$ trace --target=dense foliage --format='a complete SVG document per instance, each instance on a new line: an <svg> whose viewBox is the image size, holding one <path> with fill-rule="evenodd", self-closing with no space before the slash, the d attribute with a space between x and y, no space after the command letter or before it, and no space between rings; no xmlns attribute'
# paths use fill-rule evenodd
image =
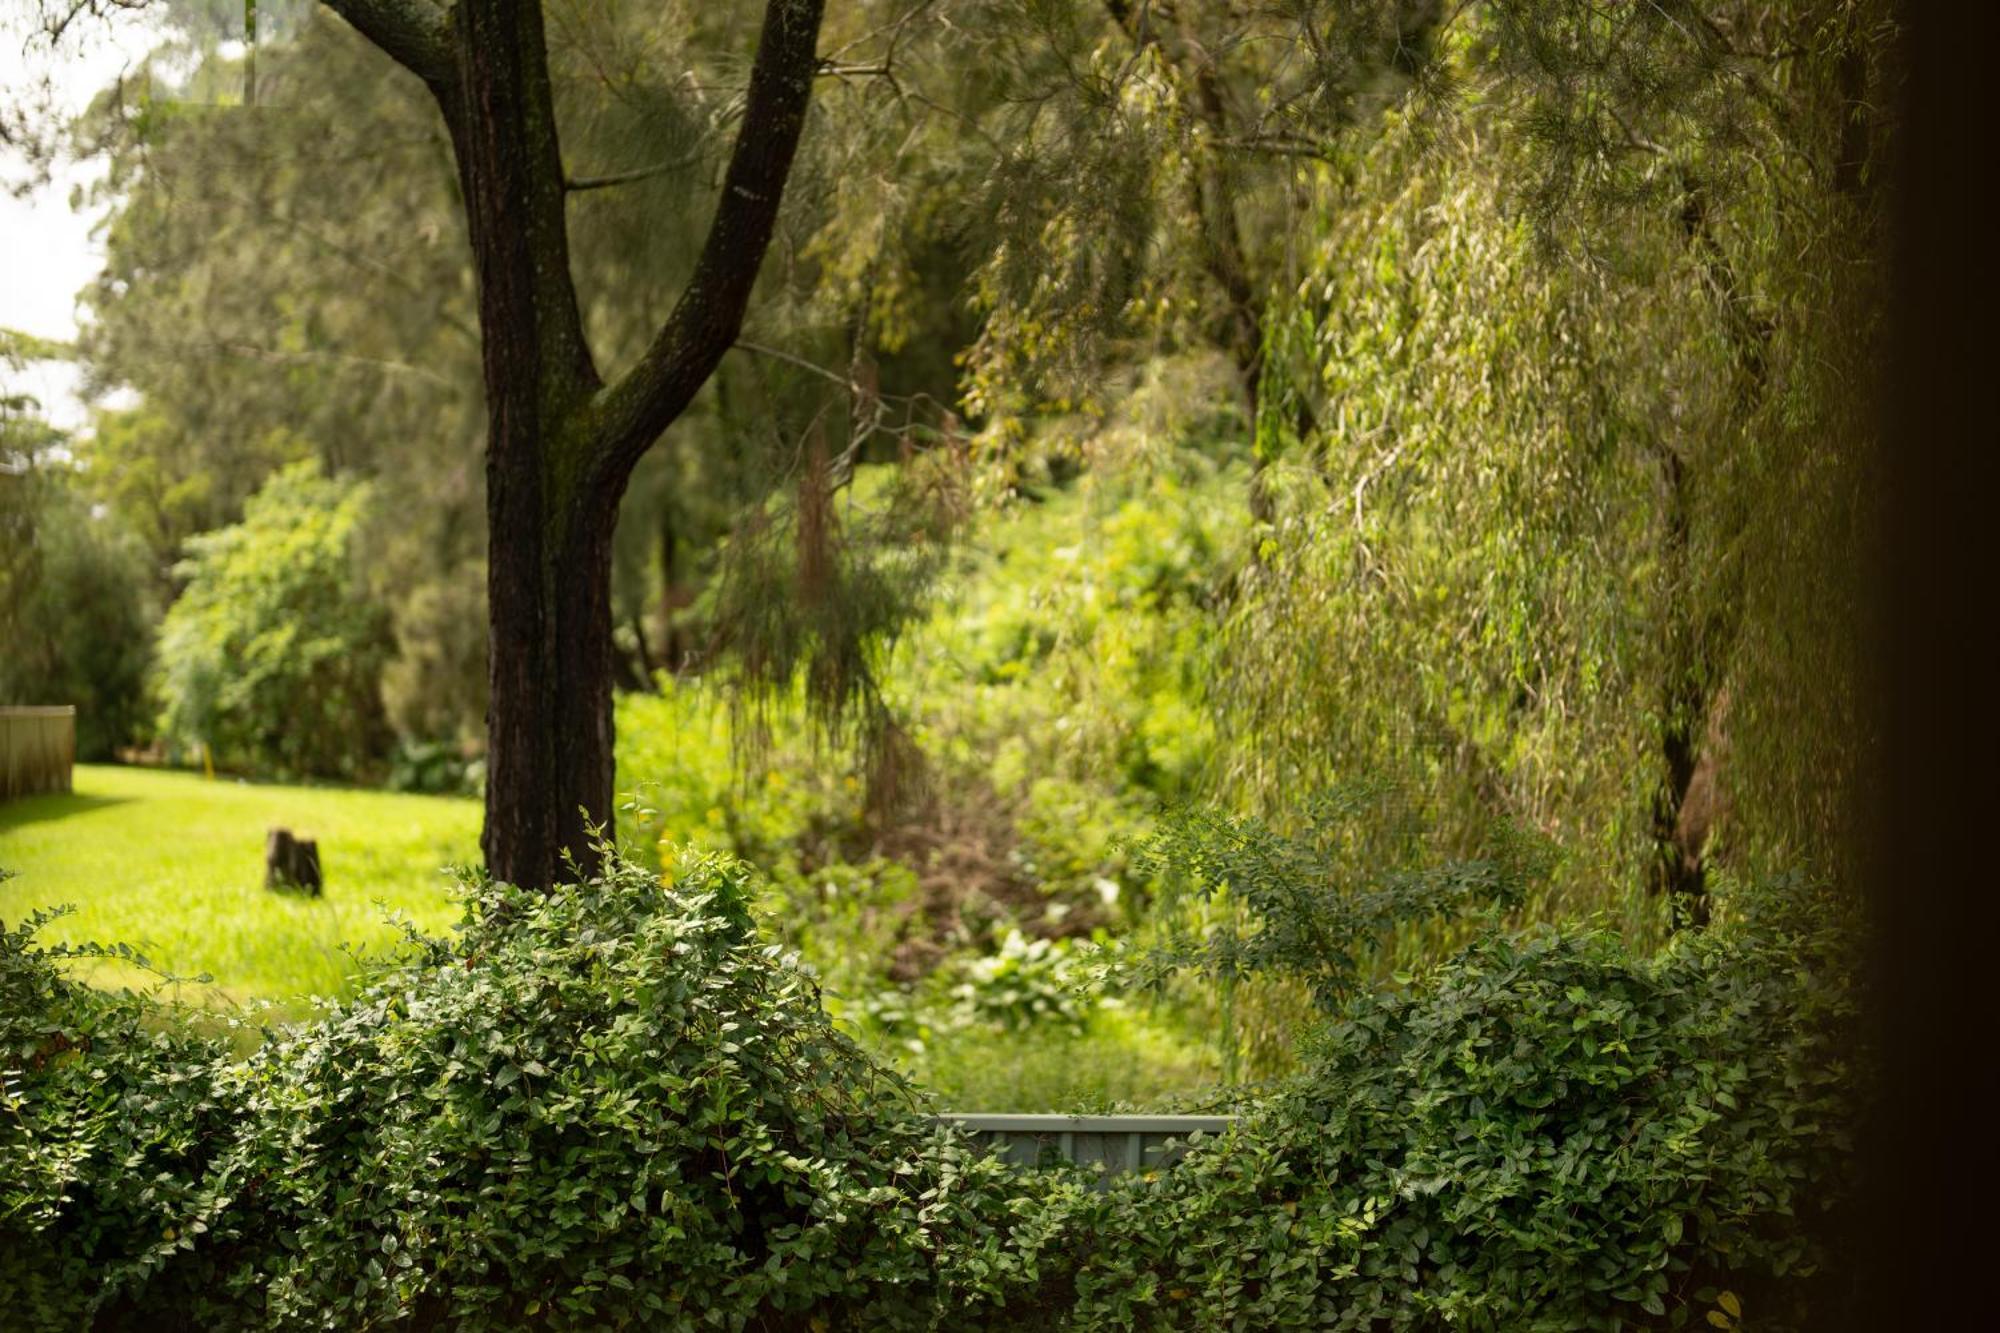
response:
<svg viewBox="0 0 2000 1333"><path fill-rule="evenodd" d="M1619 885L1628 930L1671 901L1679 925L1707 919L1710 870L1840 872L1848 778L1869 741L1854 685L1862 587L1854 552L1869 530L1873 466L1865 393L1879 338L1881 188L1895 76L1883 6L1859 2L1692 6L1687 24L1652 5L1616 15L1570 4L1485 5L1448 67L1478 95L1398 109L1371 140L1299 173L1313 198L1269 324L1272 397L1301 402L1309 429L1265 412L1258 432L1277 494L1256 582L1229 614L1228 688L1251 735L1226 761L1238 796L1282 810L1302 787L1370 772L1403 780L1443 838L1500 815L1556 835L1573 854L1547 904L1560 915Z"/></svg>
<svg viewBox="0 0 2000 1333"><path fill-rule="evenodd" d="M1732 1309L1762 1327L1811 1327L1810 1300L1838 1299L1838 1278L1816 1292L1808 1280L1831 1264L1819 1238L1842 1198L1854 1123L1849 1037L1854 1014L1843 933L1760 923L1640 961L1605 934L1565 931L1489 939L1416 978L1407 991L1370 995L1345 1008L1314 1043L1303 1073L1224 1141L1160 1178L1068 1200L1058 1237L1080 1228L1097 1240L1072 1267L1053 1255L1081 1326L1562 1329L1726 1325Z"/></svg>
<svg viewBox="0 0 2000 1333"><path fill-rule="evenodd" d="M805 976L752 935L742 869L712 859L684 865L677 890L634 868L547 896L487 885L475 890L471 928L451 942L428 941L323 1022L276 1034L244 1061L174 1025L149 1032L144 1003L76 987L28 945L32 922L5 941L7 1118L0 1142L0 1299L33 1327L72 1327L93 1309L130 1328L349 1327L402 1320L459 1327L677 1327L812 1310L864 1327L879 1306L911 1308L898 1288L925 1280L935 1248L964 1231L952 1181L963 1155L912 1112L910 1093L831 1029Z"/></svg>
<svg viewBox="0 0 2000 1333"><path fill-rule="evenodd" d="M828 14L807 132L743 338L625 493L612 589L621 862L543 897L474 881L460 937L410 940L319 1021L219 1042L186 1017L73 985L26 924L0 937L0 1304L45 1325L586 1327L1804 1327L1841 1292L1836 1233L1867 1062L1854 1053L1848 816L1866 748L1854 659L1875 478L1866 385L1877 359L1882 180L1898 74L1882 0L1179 4L859 0ZM260 106L238 115L246 52L200 3L172 6L187 44L98 101L73 141L108 157L107 267L79 353L104 400L75 453L23 418L0 453L0 529L33 557L0 568L0 606L36 636L0 662L0 690L98 691L99 747L144 733L135 674L150 650L168 745L245 769L476 790L488 657L475 287L446 143L414 83L328 14L281 6L256 57ZM610 369L636 355L696 257L760 6L544 4L581 316ZM933 1127L927 1110L1113 1110L1133 1102L1239 1109L1239 1128L1153 1180L1019 1174ZM144 608L174 595L156 643Z"/></svg>
<svg viewBox="0 0 2000 1333"><path fill-rule="evenodd" d="M1401 859L1388 850L1395 840L1394 809L1385 818L1379 797L1349 790L1331 794L1307 808L1301 834L1280 834L1259 820L1188 810L1171 812L1142 852L1138 865L1163 880L1162 911L1170 943L1149 961L1200 968L1227 981L1246 974L1283 974L1303 983L1318 1006L1331 1009L1380 967L1374 952L1404 932L1486 909L1517 909L1545 869L1540 849L1509 828L1491 830L1481 855L1427 863L1406 859L1423 854L1423 839L1405 826ZM1194 921L1185 918L1191 895Z"/></svg>
<svg viewBox="0 0 2000 1333"><path fill-rule="evenodd" d="M241 764L293 776L348 774L378 755L385 731L379 684L381 666L391 647L387 618L358 583L358 556L370 495L367 485L325 477L309 461L278 472L246 504L243 522L190 540L188 558L176 570L188 583L161 626L158 668L162 735L189 755L204 746L218 764Z"/></svg>
<svg viewBox="0 0 2000 1333"><path fill-rule="evenodd" d="M829 13L810 125L741 350L635 475L618 533L615 634L622 687L726 665L764 699L847 713L878 768L898 732L935 760L930 673L888 649L938 589L935 513L872 501L936 479L981 501L1016 499L1103 462L1166 366L1208 355L1209 374L1176 405L1216 464L1250 461L1224 503L1249 521L1195 554L1202 616L1173 617L1181 671L1219 688L1102 692L1081 722L1168 754L1175 785L1280 819L1298 792L1365 777L1395 781L1451 854L1496 817L1557 837L1570 856L1529 907L1544 917L1614 905L1628 931L1707 914L1708 872L1834 864L1846 774L1865 743L1848 680L1859 581L1836 572L1867 520L1867 430L1851 391L1873 364L1876 234L1896 72L1880 0L1714 1L1672 13L1560 3L1140 6L864 0ZM267 12L256 60L257 114L239 114L246 72L226 8L174 4L174 44L76 126L71 143L109 159L107 269L78 349L95 387L138 390L140 406L99 412L82 478L168 569L188 537L229 524L269 474L300 459L373 480L384 517L356 577L395 635L374 668L411 786L459 785L486 710L474 288L447 155L418 88L344 24L305 4ZM546 33L573 190L567 210L585 322L613 365L633 356L692 261L732 122L754 15L622 4L559 8ZM875 463L913 474L910 485L858 485Z"/></svg>
<svg viewBox="0 0 2000 1333"><path fill-rule="evenodd" d="M0 544L8 553L0 572L0 636L7 648L0 656L0 701L24 704L64 704L76 706L76 747L80 759L103 759L149 730L144 687L157 615L150 572L141 549L114 515L94 513L67 468L23 462L17 472L8 467L5 424L0 422Z"/></svg>
<svg viewBox="0 0 2000 1333"><path fill-rule="evenodd" d="M141 1000L70 983L24 923L1 939L0 1299L26 1327L271 1328L450 1323L453 1327L1300 1327L1679 1327L1729 1295L1764 1327L1800 1326L1812 1276L1830 1261L1811 1223L1840 1201L1852 1115L1844 936L1797 905L1640 961L1607 934L1564 932L1488 939L1396 990L1356 998L1322 1031L1302 1071L1225 1137L1156 1178L1020 1174L932 1126L913 1093L834 1030L797 964L757 938L742 865L708 855L679 863L674 888L635 866L546 895L474 884L468 928L450 941L415 938L358 998L237 1058Z"/></svg>

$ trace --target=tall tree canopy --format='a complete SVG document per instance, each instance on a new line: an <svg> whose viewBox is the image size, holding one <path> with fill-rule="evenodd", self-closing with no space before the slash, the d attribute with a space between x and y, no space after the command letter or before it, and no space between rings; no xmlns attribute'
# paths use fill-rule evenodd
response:
<svg viewBox="0 0 2000 1333"><path fill-rule="evenodd" d="M104 379L140 388L142 406L102 421L91 480L171 562L188 536L227 523L272 469L302 457L378 478L380 572L401 647L388 673L391 718L409 735L472 732L490 675L489 852L517 835L538 850L508 871L533 882L610 802L609 688L688 658L680 613L719 533L735 530L712 615L753 686L875 708L866 639L895 630L911 586L843 547L898 541L936 516L826 522L857 457L895 457L970 435L999 489L1100 421L1132 364L1176 347L1215 347L1231 365L1260 466L1249 499L1258 557L1230 619L1246 710L1273 742L1232 773L1382 761L1371 744L1415 730L1484 806L1627 846L1643 826L1659 890L1701 912L1708 800L1726 747L1737 792L1761 784L1796 845L1839 807L1811 773L1847 731L1841 696L1817 701L1811 751L1770 717L1800 644L1833 642L1850 598L1776 603L1854 517L1854 449L1810 450L1840 398L1807 369L1854 365L1860 341L1833 336L1841 298L1867 309L1866 257L1887 30L1879 5L1840 0L1615 8L1529 0L1451 8L1419 0L1259 5L857 0L834 8L343 3L280 25L257 63L252 107L112 97L93 122L121 201L85 353ZM1826 531L1754 522L1787 488L1816 487ZM212 58L190 76L220 102L243 85L240 60ZM1301 614L1321 617L1330 656L1273 636ZM1493 308L1447 326L1433 308L1476 288ZM1387 679L1361 662L1423 650L1432 667ZM1658 772L1638 785L1604 755L1638 750ZM1600 768L1560 759L1588 733ZM483 577L491 629L466 616Z"/></svg>

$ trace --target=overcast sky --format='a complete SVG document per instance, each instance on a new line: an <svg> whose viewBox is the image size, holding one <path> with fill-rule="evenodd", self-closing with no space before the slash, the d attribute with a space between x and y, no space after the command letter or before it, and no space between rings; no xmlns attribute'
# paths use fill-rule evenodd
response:
<svg viewBox="0 0 2000 1333"><path fill-rule="evenodd" d="M77 293L102 269L103 252L90 233L102 210L77 211L70 208L71 191L102 177L100 163L63 163L49 184L21 198L0 190L0 326L65 341L77 333ZM50 83L59 109L68 116L80 112L97 91L140 60L157 38L153 23L116 11L105 21L82 20L57 52L33 32L18 0L0 0L0 96ZM39 362L20 373L7 371L8 388L40 398L45 414L57 424L74 429L84 419L70 366ZM0 180L11 184L26 177L25 164L16 150L0 145Z"/></svg>

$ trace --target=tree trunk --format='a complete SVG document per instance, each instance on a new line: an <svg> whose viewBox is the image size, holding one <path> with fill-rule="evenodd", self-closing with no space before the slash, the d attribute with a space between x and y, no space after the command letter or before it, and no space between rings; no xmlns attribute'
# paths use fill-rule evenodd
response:
<svg viewBox="0 0 2000 1333"><path fill-rule="evenodd" d="M557 544L533 540L495 542L489 555L489 615L493 645L489 655L488 776L482 850L493 877L515 884L547 886L570 874L564 853L586 874L598 864L590 829L610 824L614 785L612 701L611 525L604 523L572 523L575 539ZM502 492L489 490L489 513L494 532L522 531ZM489 486L501 469L496 451L489 454Z"/></svg>
<svg viewBox="0 0 2000 1333"><path fill-rule="evenodd" d="M458 105L448 109L478 277L487 420L489 654L488 777L482 848L488 870L499 881L545 887L560 878L566 851L586 870L595 863L585 824L606 822L611 808L610 627L610 526L580 504L574 462L577 408L599 382L585 343L567 263L564 185L538 0L464 0L457 14Z"/></svg>
<svg viewBox="0 0 2000 1333"><path fill-rule="evenodd" d="M273 827L268 831L266 854L266 888L276 890L299 890L315 897L321 896L324 887L316 840L299 839L288 829Z"/></svg>
<svg viewBox="0 0 2000 1333"><path fill-rule="evenodd" d="M1666 496L1665 531L1661 554L1666 584L1661 616L1664 664L1661 694L1660 773L1651 811L1652 857L1648 885L1668 899L1673 929L1702 928L1709 922L1706 843L1717 802L1721 756L1719 722L1727 703L1722 681L1741 612L1741 590L1734 579L1722 579L1705 607L1695 605L1693 553L1694 479L1685 460L1668 443L1658 445ZM1733 379L1730 425L1737 430L1750 419L1767 386L1771 322L1753 311L1713 228L1706 190L1698 179L1686 177L1679 221L1683 237L1713 288L1731 350Z"/></svg>
<svg viewBox="0 0 2000 1333"><path fill-rule="evenodd" d="M1691 479L1685 463L1670 443L1659 445L1667 496L1662 562L1665 584L1660 619L1664 641L1659 748L1661 768L1652 804L1652 842L1651 891L1666 896L1673 930L1706 927L1710 915L1702 845L1687 847L1681 839L1682 813L1695 778L1710 697L1699 619L1692 605L1691 529L1692 517Z"/></svg>
<svg viewBox="0 0 2000 1333"><path fill-rule="evenodd" d="M608 388L600 381L586 342L570 268L565 213L567 194L539 0L456 0L447 15L419 0L326 0L375 44L426 82L444 115L454 149L477 274L487 421L489 651L488 780L483 846L488 870L497 880L544 888L597 863L590 830L609 823L613 794L611 544L620 499L639 458L688 405L734 342L775 223L810 98L823 0L768 0L735 145L695 272L640 362Z"/></svg>
<svg viewBox="0 0 2000 1333"><path fill-rule="evenodd" d="M662 662L668 672L679 673L685 665L688 655L677 620L678 613L693 602L693 589L682 581L679 554L679 539L672 512L662 510L659 531L659 546L662 587L660 610L662 629Z"/></svg>
<svg viewBox="0 0 2000 1333"><path fill-rule="evenodd" d="M647 637L643 616L636 610L628 618L628 625L634 637L636 665L640 680L636 688L643 692L653 693L658 691L657 680L659 669Z"/></svg>

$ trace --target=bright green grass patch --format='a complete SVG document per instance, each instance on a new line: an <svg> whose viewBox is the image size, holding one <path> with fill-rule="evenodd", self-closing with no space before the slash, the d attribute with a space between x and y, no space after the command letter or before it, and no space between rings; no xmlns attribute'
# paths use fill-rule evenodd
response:
<svg viewBox="0 0 2000 1333"><path fill-rule="evenodd" d="M456 889L444 866L477 859L481 807L468 799L245 783L178 772L78 765L72 794L21 799L0 804L0 867L18 874L0 884L0 921L15 922L36 908L67 904L77 910L43 929L43 941L129 943L157 967L184 977L208 973L214 985L181 987L182 998L214 1005L346 994L355 968L347 948L379 949L399 938L386 916L399 911L428 932L444 933L460 918ZM265 833L276 824L317 840L326 883L319 900L263 889ZM81 974L102 985L146 980L138 970L92 962L80 966Z"/></svg>
<svg viewBox="0 0 2000 1333"><path fill-rule="evenodd" d="M1180 1032L1150 1019L1140 1010L1106 1006L1078 1030L1051 1021L1012 1031L970 1029L947 1034L916 1049L890 1041L870 1044L938 1098L943 1109L964 1112L1099 1114L1138 1108L1159 1109L1217 1093L1219 1073L1216 1053Z"/></svg>

